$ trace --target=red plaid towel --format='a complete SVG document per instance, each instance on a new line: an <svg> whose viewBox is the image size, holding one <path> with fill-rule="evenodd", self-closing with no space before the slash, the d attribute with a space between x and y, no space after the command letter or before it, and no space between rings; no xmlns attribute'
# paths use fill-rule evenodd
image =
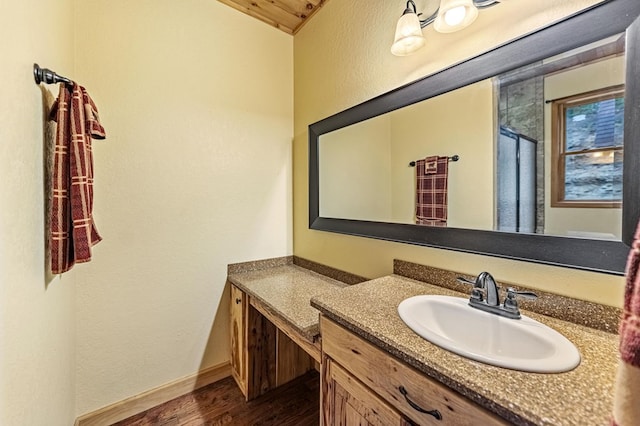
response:
<svg viewBox="0 0 640 426"><path fill-rule="evenodd" d="M104 128L100 125L97 108L83 87L76 84L72 89L61 83L59 96L52 108L51 118L58 122L54 155L53 178L53 196L50 222L50 247L51 267L53 274L59 274L70 270L76 262L87 262L91 260L91 247L102 240L95 227L92 216L93 198L93 167L91 147L92 138L105 139Z"/></svg>
<svg viewBox="0 0 640 426"><path fill-rule="evenodd" d="M448 176L448 157L430 157L416 162L416 223L422 225L446 227L447 223L447 198ZM425 169L427 164L431 165L429 170ZM437 166L434 171L433 163L435 162Z"/></svg>
<svg viewBox="0 0 640 426"><path fill-rule="evenodd" d="M622 318L619 331L620 337L620 358L615 389L615 394L613 416L611 424L623 426L640 424L640 223L627 261L625 296Z"/></svg>

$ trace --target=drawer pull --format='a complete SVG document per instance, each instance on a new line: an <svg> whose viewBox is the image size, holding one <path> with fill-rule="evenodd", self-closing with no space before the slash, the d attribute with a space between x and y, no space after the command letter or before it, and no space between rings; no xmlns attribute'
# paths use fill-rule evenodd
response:
<svg viewBox="0 0 640 426"><path fill-rule="evenodd" d="M240 304L242 300L240 299L242 298L236 298L235 301L236 304Z"/></svg>
<svg viewBox="0 0 640 426"><path fill-rule="evenodd" d="M404 397L406 401L411 407L417 411L427 414L431 415L438 420L442 420L442 414L437 410L426 410L421 407L414 402L409 398L407 390L401 385L398 389Z"/></svg>

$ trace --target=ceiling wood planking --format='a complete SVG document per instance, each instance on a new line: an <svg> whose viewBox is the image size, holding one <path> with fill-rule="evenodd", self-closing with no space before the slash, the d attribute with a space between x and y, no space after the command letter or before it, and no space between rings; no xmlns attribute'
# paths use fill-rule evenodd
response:
<svg viewBox="0 0 640 426"><path fill-rule="evenodd" d="M309 19L327 0L217 0L241 12L260 20L289 34L295 34Z"/></svg>

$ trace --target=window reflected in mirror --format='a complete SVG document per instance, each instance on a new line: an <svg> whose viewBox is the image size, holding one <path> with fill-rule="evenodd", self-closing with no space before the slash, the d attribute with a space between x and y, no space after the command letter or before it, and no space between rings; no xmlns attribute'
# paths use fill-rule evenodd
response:
<svg viewBox="0 0 640 426"><path fill-rule="evenodd" d="M622 200L622 164L624 121L624 86L615 86L552 101L552 124L554 131L552 137L553 151L556 155L552 170L557 175L552 177L552 207L592 207L619 208Z"/></svg>
<svg viewBox="0 0 640 426"><path fill-rule="evenodd" d="M620 34L498 76L496 83L499 101L499 120L501 134L496 149L499 166L496 172L497 187L496 200L496 229L511 232L522 232L618 240L621 234L622 167L624 97L624 35ZM531 160L531 143L535 144L535 161ZM535 179L528 173L531 169L535 170ZM509 131L510 137L505 137L505 128ZM532 142L523 145L523 140Z"/></svg>

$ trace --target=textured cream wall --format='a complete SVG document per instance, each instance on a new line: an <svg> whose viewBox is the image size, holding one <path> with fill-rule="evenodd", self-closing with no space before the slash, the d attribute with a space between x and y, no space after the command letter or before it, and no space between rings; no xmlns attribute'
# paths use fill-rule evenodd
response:
<svg viewBox="0 0 640 426"><path fill-rule="evenodd" d="M45 144L51 141L50 132L45 139L43 111L57 94L57 86L35 86L31 68L34 62L68 75L74 75L73 34L73 0L22 0L0 2L0 81L2 85L2 102L0 106L0 222L0 424L27 426L70 426L74 420L75 377L74 372L75 350L74 277L70 276L54 280L45 272L45 203L43 155Z"/></svg>
<svg viewBox="0 0 640 426"><path fill-rule="evenodd" d="M224 291L227 263L292 254L291 219L291 154L293 99L292 37L213 0L85 0L77 2L77 78L87 86L97 103L108 139L95 143L95 217L104 240L95 249L95 261L77 268L77 332L77 411L82 414L228 360L227 295Z"/></svg>
<svg viewBox="0 0 640 426"><path fill-rule="evenodd" d="M338 130L322 136L319 146L320 169L319 176L320 215L325 217L344 218L356 218L360 220L389 221L391 217L392 204L390 143L392 139L390 135L390 116L380 116Z"/></svg>
<svg viewBox="0 0 640 426"><path fill-rule="evenodd" d="M491 230L493 226L493 182L494 178L493 89L491 79L480 82L410 106L392 113L393 175L394 219L404 223L413 223L415 216L415 169L406 166L411 161L433 155L460 156L459 162L449 162L448 177L448 227L454 227Z"/></svg>
<svg viewBox="0 0 640 426"><path fill-rule="evenodd" d="M622 303L623 279L619 277L488 257L308 230L307 126L311 123L493 47L597 2L592 0L505 1L499 6L482 11L473 26L454 34L436 34L431 27L426 29L427 45L413 56L401 58L389 54L396 21L404 6L403 2L383 0L330 0L294 38L294 99L295 105L294 134L294 251L296 255L368 277L376 277L390 273L395 258L472 273L489 270L499 279L549 291L618 306ZM420 10L434 10L437 2L422 0L416 2Z"/></svg>
<svg viewBox="0 0 640 426"><path fill-rule="evenodd" d="M320 216L388 222L415 223L415 169L408 166L408 162L432 155L460 155L460 162L450 164L448 175L449 196L448 205L448 226L491 230L493 226L493 143L493 87L490 79L460 89L329 133L320 137L319 151L320 165L319 174ZM478 186L487 190L478 192ZM428 128L423 124L428 121Z"/></svg>

